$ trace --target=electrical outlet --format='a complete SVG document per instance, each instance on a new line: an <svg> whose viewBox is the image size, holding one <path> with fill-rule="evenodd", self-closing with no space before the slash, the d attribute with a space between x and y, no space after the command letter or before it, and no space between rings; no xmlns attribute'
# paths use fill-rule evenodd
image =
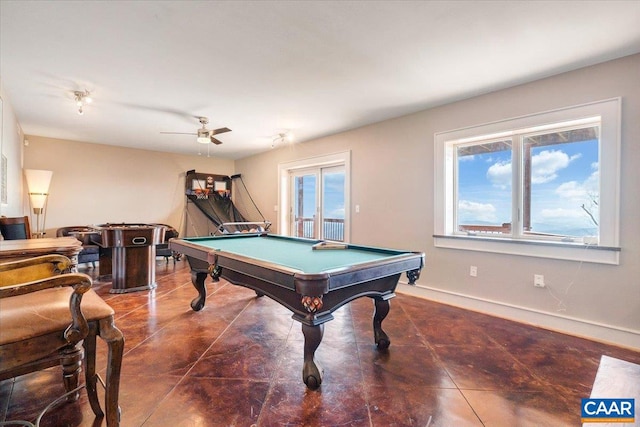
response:
<svg viewBox="0 0 640 427"><path fill-rule="evenodd" d="M544 275L534 274L534 286L537 287L543 288L546 286L544 280Z"/></svg>
<svg viewBox="0 0 640 427"><path fill-rule="evenodd" d="M477 277L477 266L470 266L470 268L469 273L471 277Z"/></svg>

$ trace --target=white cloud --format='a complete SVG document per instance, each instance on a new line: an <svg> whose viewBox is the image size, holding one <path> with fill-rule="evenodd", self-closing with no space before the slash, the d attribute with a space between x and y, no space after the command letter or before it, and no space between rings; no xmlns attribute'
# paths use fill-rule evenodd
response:
<svg viewBox="0 0 640 427"><path fill-rule="evenodd" d="M551 227L557 231L553 232L562 234L580 228L594 229L594 225L589 216L583 209L577 206L572 207L563 207L543 209L536 218L537 225L538 229L542 222L546 228ZM598 218L597 212L594 212L595 217Z"/></svg>
<svg viewBox="0 0 640 427"><path fill-rule="evenodd" d="M574 181L569 181L561 184L555 189L555 193L561 198L575 202L581 202L595 198L597 198L598 193L599 171L595 170L586 180L581 183Z"/></svg>
<svg viewBox="0 0 640 427"><path fill-rule="evenodd" d="M579 154L570 157L564 152L557 150L545 150L531 157L532 164L531 168L532 172L532 176L531 180L533 184L539 184L551 181L557 178L557 172L567 167L570 162L582 156Z"/></svg>
<svg viewBox="0 0 640 427"><path fill-rule="evenodd" d="M567 219L584 219L584 212L580 209L554 208L556 209L543 209L540 214L541 218L548 220L561 219L565 223Z"/></svg>
<svg viewBox="0 0 640 427"><path fill-rule="evenodd" d="M343 206L342 207L338 207L332 210L328 214L330 218L339 218L341 219L345 217L345 210Z"/></svg>
<svg viewBox="0 0 640 427"><path fill-rule="evenodd" d="M590 194L595 193L597 193L599 188L599 170L596 169L584 182L583 186L584 185L586 189Z"/></svg>
<svg viewBox="0 0 640 427"><path fill-rule="evenodd" d="M569 181L559 185L556 189L555 192L562 198L573 200L579 200L584 198L587 194L585 187L581 184L575 181Z"/></svg>
<svg viewBox="0 0 640 427"><path fill-rule="evenodd" d="M487 174L487 179L496 187L504 189L511 185L512 176L511 175L512 168L511 166L511 162L497 162L489 167Z"/></svg>
<svg viewBox="0 0 640 427"><path fill-rule="evenodd" d="M458 211L461 217L461 222L474 221L496 222L496 208L491 204L487 204L463 200L459 200Z"/></svg>

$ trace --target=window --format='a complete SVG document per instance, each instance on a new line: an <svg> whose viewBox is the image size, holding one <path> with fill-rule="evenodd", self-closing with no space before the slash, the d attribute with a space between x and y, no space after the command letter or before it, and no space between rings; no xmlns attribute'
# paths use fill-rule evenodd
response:
<svg viewBox="0 0 640 427"><path fill-rule="evenodd" d="M435 138L436 159L435 242L437 246L618 264L619 116L620 98L438 134Z"/></svg>

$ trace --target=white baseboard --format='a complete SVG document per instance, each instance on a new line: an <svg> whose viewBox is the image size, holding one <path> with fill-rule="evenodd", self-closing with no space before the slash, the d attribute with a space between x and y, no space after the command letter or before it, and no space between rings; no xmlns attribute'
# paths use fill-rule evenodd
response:
<svg viewBox="0 0 640 427"><path fill-rule="evenodd" d="M415 296L458 307L530 325L596 341L640 351L640 331L632 330L551 313L533 310L528 308L451 292L419 285L412 286L401 282L397 288L397 292Z"/></svg>

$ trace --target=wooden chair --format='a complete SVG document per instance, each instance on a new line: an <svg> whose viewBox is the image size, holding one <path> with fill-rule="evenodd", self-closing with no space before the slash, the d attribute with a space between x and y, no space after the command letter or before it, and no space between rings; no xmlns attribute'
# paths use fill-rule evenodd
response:
<svg viewBox="0 0 640 427"><path fill-rule="evenodd" d="M86 385L90 406L98 418L105 415L100 406L97 390L98 376L96 372L96 335L107 342L108 352L106 378L105 407L107 426L119 426L120 411L118 405L120 373L124 343L123 334L114 326L114 310L91 289L91 277L78 273L61 274L68 272L72 265L69 259L61 255L47 255L39 257L0 264L0 381L61 364L68 402L79 398L78 378L84 354L85 364Z"/></svg>
<svg viewBox="0 0 640 427"><path fill-rule="evenodd" d="M56 237L62 237L71 236L75 237L82 242L83 249L78 255L78 264L89 263L95 268L95 262L99 262L100 252L100 247L92 242L90 235L93 233L97 233L91 227L85 226L68 226L66 227L58 228L56 232Z"/></svg>
<svg viewBox="0 0 640 427"><path fill-rule="evenodd" d="M0 217L0 232L5 240L9 240L28 239L32 238L29 222L29 216L24 216L22 217Z"/></svg>

